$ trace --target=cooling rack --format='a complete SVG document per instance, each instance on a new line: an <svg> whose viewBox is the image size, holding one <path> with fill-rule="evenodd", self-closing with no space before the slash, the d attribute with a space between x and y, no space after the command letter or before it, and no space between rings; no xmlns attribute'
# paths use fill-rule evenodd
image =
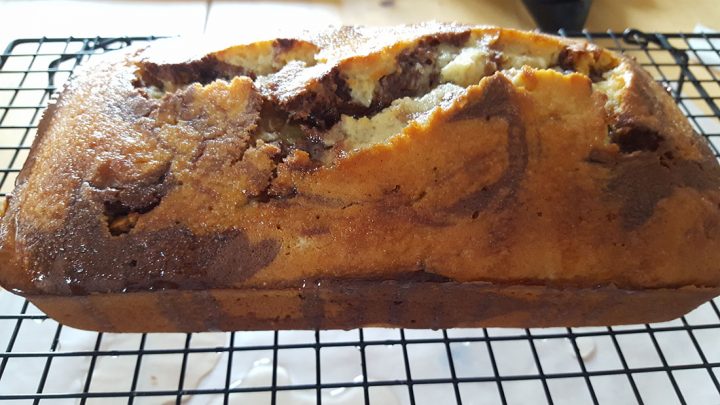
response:
<svg viewBox="0 0 720 405"><path fill-rule="evenodd" d="M54 322L26 301L0 289L0 404L101 404L421 404L720 404L720 313L717 298L681 318L667 323L586 328L405 330L368 328L348 331L283 331L183 334L108 334L79 331ZM0 56L0 198L10 192L31 145L39 118L50 96L65 82L79 64L95 55L134 44L150 41L155 37L87 38L25 38L11 42ZM696 130L708 139L717 158L720 145L720 34L658 34L629 30L623 33L565 33L560 35L577 36L634 56L673 96Z"/></svg>

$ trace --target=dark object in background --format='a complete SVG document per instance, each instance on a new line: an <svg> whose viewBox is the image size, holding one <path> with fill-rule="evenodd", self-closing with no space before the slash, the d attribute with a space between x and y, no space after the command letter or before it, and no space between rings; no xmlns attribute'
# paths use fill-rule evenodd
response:
<svg viewBox="0 0 720 405"><path fill-rule="evenodd" d="M583 29L585 22L587 18L592 0L522 0L525 5L540 29L546 32L556 32L561 28L573 31L579 31Z"/></svg>

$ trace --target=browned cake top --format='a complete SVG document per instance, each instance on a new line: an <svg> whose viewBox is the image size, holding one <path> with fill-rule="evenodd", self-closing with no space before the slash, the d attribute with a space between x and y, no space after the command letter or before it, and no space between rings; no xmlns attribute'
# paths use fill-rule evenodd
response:
<svg viewBox="0 0 720 405"><path fill-rule="evenodd" d="M75 294L134 290L285 286L353 279L440 281L450 280L578 286L609 285L637 288L720 285L720 177L715 159L668 96L634 62L585 43L513 30L440 24L392 28L344 28L259 41L201 52L179 40L168 40L93 64L78 74L44 115L35 143L0 226L0 283L24 293Z"/></svg>

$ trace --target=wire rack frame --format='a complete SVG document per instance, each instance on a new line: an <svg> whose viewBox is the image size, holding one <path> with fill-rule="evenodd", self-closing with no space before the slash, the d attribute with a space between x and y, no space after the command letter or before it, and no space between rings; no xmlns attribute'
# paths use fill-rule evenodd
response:
<svg viewBox="0 0 720 405"><path fill-rule="evenodd" d="M374 392L382 387L393 387L398 403L419 404L438 402L437 391L445 393L439 403L475 404L480 403L515 404L529 401L518 393L528 388L518 383L531 383L533 395L530 403L655 404L661 396L665 403L694 404L720 404L720 312L717 298L680 319L666 323L595 328L511 329L452 329L436 331L388 330L378 335L376 329L356 329L327 338L329 331L311 331L300 340L284 341L287 331L267 331L264 342L247 344L247 332L229 332L221 345L196 346L201 334L183 334L173 347L151 345L156 335L140 333L133 348L107 348L105 342L114 337L110 334L84 332L91 342L85 349L61 348L64 335L78 332L48 319L28 302L0 290L0 403L139 403L162 397L165 403L261 403L293 403L288 392L309 392L313 403L341 404L330 393L350 388L360 391L359 404L384 403ZM50 97L82 62L96 54L152 40L156 37L88 38L25 38L11 42L0 56L0 198L8 194L31 146L39 118ZM564 36L578 37L635 57L673 96L695 129L708 140L716 157L720 156L720 34L658 34L629 30L623 33L558 32ZM265 383L249 387L234 382L234 359L248 353L268 353L271 372ZM173 355L179 358L177 383L157 390L143 387L142 370L154 356ZM226 363L217 386L203 387L186 381L195 366L194 356L213 353L223 356ZM93 389L98 365L107 358L125 358L135 362L128 371L129 383L102 390ZM77 358L87 360L78 389L46 389L53 381L53 366L61 362ZM324 372L333 364L332 350L357 350L358 378L338 381ZM282 381L282 357L291 350L308 352L307 373L301 382ZM596 368L587 359L585 339L604 339L617 357L616 367ZM371 373L378 348L397 348L396 378L372 378ZM556 365L546 360L547 342L561 342L569 347L575 366L558 372ZM31 391L4 387L3 383L31 363L39 365ZM418 349L432 347L442 359L442 373L415 368ZM456 353L464 344L483 349L487 357L483 367L466 367ZM500 350L503 346L522 347L523 358L533 370L508 371L507 351ZM26 328L39 324L48 325L44 344L28 347ZM654 362L638 363L638 350L656 357ZM568 397L558 386L568 386L582 394ZM643 339L644 344L631 346L625 344L630 337ZM614 392L622 386L628 392L620 400ZM243 395L263 394L243 402ZM655 385L648 385L646 376L654 376ZM683 338L679 341L665 339L670 335ZM481 384L484 390L482 397L475 388Z"/></svg>

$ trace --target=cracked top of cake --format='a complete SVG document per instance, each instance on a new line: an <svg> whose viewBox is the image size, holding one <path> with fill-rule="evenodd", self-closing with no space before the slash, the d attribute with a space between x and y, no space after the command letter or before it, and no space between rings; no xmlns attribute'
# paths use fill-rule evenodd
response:
<svg viewBox="0 0 720 405"><path fill-rule="evenodd" d="M67 295L141 290L295 286L307 280L366 280L472 281L570 286L615 285L629 289L720 285L718 189L720 183L717 162L668 96L634 61L584 42L505 29L447 24L427 24L393 28L345 27L252 42L201 52L174 38L107 58L83 68L45 112L37 137L0 225L2 283L19 292ZM701 270L693 273L674 270L680 262ZM673 216L675 206L685 208L684 217Z"/></svg>

